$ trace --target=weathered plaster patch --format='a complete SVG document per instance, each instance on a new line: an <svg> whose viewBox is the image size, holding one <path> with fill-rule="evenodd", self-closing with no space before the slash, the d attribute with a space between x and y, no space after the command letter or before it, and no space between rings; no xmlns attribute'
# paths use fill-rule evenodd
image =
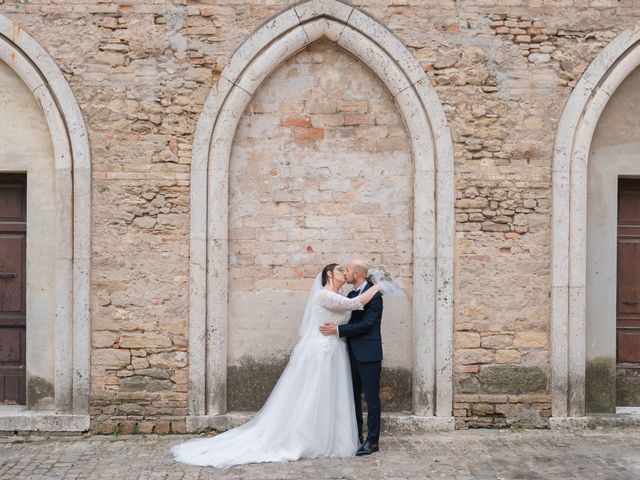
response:
<svg viewBox="0 0 640 480"><path fill-rule="evenodd" d="M597 357L586 362L585 388L586 413L615 413L616 401L616 363L615 358L605 357Z"/></svg>
<svg viewBox="0 0 640 480"><path fill-rule="evenodd" d="M51 408L54 404L54 385L50 382L38 376L27 376L27 408L37 410Z"/></svg>
<svg viewBox="0 0 640 480"><path fill-rule="evenodd" d="M274 358L269 361L258 361L250 357L244 357L238 366L228 366L227 401L228 409L232 411L257 411L262 407L282 373L290 358Z"/></svg>
<svg viewBox="0 0 640 480"><path fill-rule="evenodd" d="M262 407L282 373L288 362L289 358L273 358L267 361L259 360L249 357L242 357L240 365L228 367L227 403L230 411L257 411ZM383 411L411 411L411 373L408 369L396 368L387 368L383 366L381 377L381 402Z"/></svg>

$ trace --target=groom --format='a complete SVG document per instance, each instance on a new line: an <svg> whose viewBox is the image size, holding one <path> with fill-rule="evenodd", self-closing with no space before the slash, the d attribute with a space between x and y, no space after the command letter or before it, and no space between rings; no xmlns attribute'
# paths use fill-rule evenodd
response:
<svg viewBox="0 0 640 480"><path fill-rule="evenodd" d="M319 329L324 336L335 335L347 338L351 368L358 432L361 446L356 453L357 456L369 455L377 451L380 432L381 405L380 400L380 378L382 357L381 322L383 307L382 295L378 292L362 310L352 312L350 320L347 325L323 324ZM349 298L356 297L372 286L366 279L368 272L368 263L364 260L358 259L350 262L347 266L345 274L347 283L353 285L354 289L348 294ZM361 400L361 395L363 388L367 403L368 415L367 419L368 433L366 441L362 444L363 418Z"/></svg>

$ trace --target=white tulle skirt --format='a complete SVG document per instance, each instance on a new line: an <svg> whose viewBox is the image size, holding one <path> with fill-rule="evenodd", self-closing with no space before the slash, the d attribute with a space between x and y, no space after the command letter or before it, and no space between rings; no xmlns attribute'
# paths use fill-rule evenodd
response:
<svg viewBox="0 0 640 480"><path fill-rule="evenodd" d="M210 438L192 440L172 448L175 460L186 464L224 468L240 464L260 462L285 462L303 458L334 457L349 457L354 455L358 447L358 438L353 399L350 366L346 344L335 337L323 337L319 335L298 343L292 353L288 364L262 409L246 424Z"/></svg>

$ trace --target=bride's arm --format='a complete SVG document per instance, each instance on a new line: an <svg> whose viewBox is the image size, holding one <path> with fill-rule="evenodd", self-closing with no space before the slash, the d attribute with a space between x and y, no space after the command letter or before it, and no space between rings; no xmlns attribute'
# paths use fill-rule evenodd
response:
<svg viewBox="0 0 640 480"><path fill-rule="evenodd" d="M328 310L336 312L346 312L356 310L363 310L363 305L357 297L353 298L349 298L335 292L327 290L322 290L319 295L319 304Z"/></svg>
<svg viewBox="0 0 640 480"><path fill-rule="evenodd" d="M373 286L368 289L362 294L355 298L360 300L360 303L364 306L368 304L371 300L378 292L382 292L383 290L378 284L374 284Z"/></svg>
<svg viewBox="0 0 640 480"><path fill-rule="evenodd" d="M374 285L362 294L356 297L350 298L328 290L324 290L321 294L320 299L320 304L325 308L332 311L342 312L358 310L362 310L365 305L367 305L376 294L382 290L378 285Z"/></svg>

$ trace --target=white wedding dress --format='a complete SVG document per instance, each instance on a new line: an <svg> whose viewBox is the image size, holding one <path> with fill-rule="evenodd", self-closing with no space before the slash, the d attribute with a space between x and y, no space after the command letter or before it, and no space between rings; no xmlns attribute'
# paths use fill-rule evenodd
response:
<svg viewBox="0 0 640 480"><path fill-rule="evenodd" d="M224 468L240 464L259 462L279 462L296 460L301 458L336 457L349 457L354 455L359 445L353 398L350 366L346 342L336 336L323 336L319 331L319 326L323 323L345 324L349 321L350 311L364 308L358 298L351 299L322 288L318 276L311 291L299 332L300 339L292 351L288 364L262 409L249 421L243 425L213 437L188 441L171 449L175 459L186 464Z"/></svg>

